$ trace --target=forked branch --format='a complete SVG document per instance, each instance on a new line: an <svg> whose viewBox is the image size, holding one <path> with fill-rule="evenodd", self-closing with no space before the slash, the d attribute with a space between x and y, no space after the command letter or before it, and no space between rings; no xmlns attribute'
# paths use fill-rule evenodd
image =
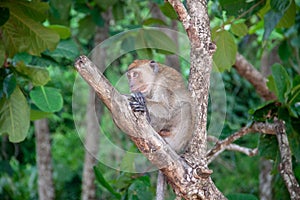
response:
<svg viewBox="0 0 300 200"><path fill-rule="evenodd" d="M178 196L180 196L186 199L191 199L192 196L200 196L201 188L191 191L189 187L196 183L199 179L203 180L208 179L210 174L208 174L200 168L193 169L187 164L185 160L178 156L174 150L170 148L168 144L157 134L147 121L145 116L142 114L138 116L138 113L133 114L130 108L127 95L122 95L116 91L114 87L110 83L97 68L95 64L90 61L86 56L80 56L75 63L75 67L80 74L90 86L94 89L96 93L110 111L115 122L119 128L129 135L129 136L139 149L148 159L153 164L162 171ZM215 199L214 194L209 194L212 196L203 196L207 199ZM213 188L212 183L211 186Z"/></svg>
<svg viewBox="0 0 300 200"><path fill-rule="evenodd" d="M233 148L232 145L233 142L242 137L250 133L257 133L257 132L265 134L270 134L274 135L275 133L275 124L256 122L249 126L244 127L235 133L225 139L221 141L218 141L216 144L207 154L208 163L212 162L217 156L225 150L228 149Z"/></svg>

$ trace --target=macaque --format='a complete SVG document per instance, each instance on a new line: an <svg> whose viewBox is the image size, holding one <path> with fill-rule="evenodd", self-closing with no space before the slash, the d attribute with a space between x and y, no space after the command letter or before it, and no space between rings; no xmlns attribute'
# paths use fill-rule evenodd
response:
<svg viewBox="0 0 300 200"><path fill-rule="evenodd" d="M157 63L158 62L147 60L136 60L131 64L129 65L127 75L132 96L130 100L130 106L134 112L145 112L147 115L147 119L156 132L170 145L172 149L179 153L183 151L190 140L192 136L193 126L193 114L190 94L186 88L181 74L174 69L165 65Z"/></svg>

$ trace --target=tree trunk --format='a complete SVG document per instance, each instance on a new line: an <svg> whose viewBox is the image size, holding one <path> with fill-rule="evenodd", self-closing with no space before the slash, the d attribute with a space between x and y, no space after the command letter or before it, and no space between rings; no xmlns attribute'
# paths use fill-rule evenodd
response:
<svg viewBox="0 0 300 200"><path fill-rule="evenodd" d="M35 128L36 142L37 161L38 173L38 191L39 199L42 200L50 200L54 199L55 195L55 191L52 178L52 173L51 150L50 135L48 125L48 119L40 119L42 120L37 120L34 122Z"/></svg>
<svg viewBox="0 0 300 200"><path fill-rule="evenodd" d="M97 160L95 156L97 156L99 148L99 124L98 120L97 120L99 116L96 111L100 111L100 104L99 100L96 99L94 90L90 89L89 96L89 101L87 109L87 115L86 119L87 127L85 139L85 157L83 173L82 184L82 200L89 200L96 199L96 195L95 176L93 169L93 167L97 164Z"/></svg>
<svg viewBox="0 0 300 200"><path fill-rule="evenodd" d="M91 87L89 94L89 101L87 109L87 132L85 138L85 157L83 173L82 184L82 199L87 200L96 199L96 195L95 176L93 168L97 163L97 159L94 157L98 155L99 147L99 131L100 117L103 111L99 98L96 97L95 92ZM104 27L102 28L97 27L94 40L94 46L95 48L92 55L92 59L101 69L102 73L104 69L105 52L98 52L96 46L107 38L108 36L109 21L111 17L110 11L102 15L105 21Z"/></svg>

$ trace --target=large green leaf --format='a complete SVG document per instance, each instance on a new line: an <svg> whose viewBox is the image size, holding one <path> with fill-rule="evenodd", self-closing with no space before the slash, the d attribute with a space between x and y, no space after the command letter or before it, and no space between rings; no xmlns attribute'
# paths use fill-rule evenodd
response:
<svg viewBox="0 0 300 200"><path fill-rule="evenodd" d="M51 0L50 2L49 0L50 9L49 16L49 20L51 24L59 24L67 26L69 26L70 18L70 12L72 4L72 0L64 0L62 4L62 1L60 0ZM77 0L76 3L78 2Z"/></svg>
<svg viewBox="0 0 300 200"><path fill-rule="evenodd" d="M178 17L177 13L176 12L172 6L169 2L165 2L163 5L159 6L159 7L163 14L171 19L177 19Z"/></svg>
<svg viewBox="0 0 300 200"><path fill-rule="evenodd" d="M130 186L128 189L128 199L135 200L149 200L153 199L153 195L150 188L150 178L147 176L142 176L135 180L134 181Z"/></svg>
<svg viewBox="0 0 300 200"><path fill-rule="evenodd" d="M30 120L33 121L45 118L49 118L49 117L53 116L53 113L45 112L39 110L31 109L30 112Z"/></svg>
<svg viewBox="0 0 300 200"><path fill-rule="evenodd" d="M54 58L64 58L72 61L76 59L79 55L79 51L77 46L74 41L70 39L71 40L64 40L60 42L55 50L50 52L51 51L47 51L42 54L44 54L50 56Z"/></svg>
<svg viewBox="0 0 300 200"><path fill-rule="evenodd" d="M231 25L231 29L232 33L240 37L241 37L245 36L248 32L248 28L244 22L240 22L242 23L234 23Z"/></svg>
<svg viewBox="0 0 300 200"><path fill-rule="evenodd" d="M270 5L273 10L279 12L285 12L286 10L289 6L291 2L291 0L283 0L285 1L279 0L270 0Z"/></svg>
<svg viewBox="0 0 300 200"><path fill-rule="evenodd" d="M8 99L10 96L14 91L16 87L16 78L14 74L12 73L10 74L9 74L4 78L3 83L3 92L6 96Z"/></svg>
<svg viewBox="0 0 300 200"><path fill-rule="evenodd" d="M94 23L91 15L87 15L79 21L79 28L80 32L78 33L78 37L83 39L88 40L94 35L96 28L96 24Z"/></svg>
<svg viewBox="0 0 300 200"><path fill-rule="evenodd" d="M153 48L165 51L162 53L167 53L176 51L177 48L176 45L172 39L163 32L158 30L148 30L144 29L139 31L135 42L135 46L137 49L142 48Z"/></svg>
<svg viewBox="0 0 300 200"><path fill-rule="evenodd" d="M0 102L0 134L8 134L9 136L9 140L12 142L20 142L24 140L26 138L29 127L30 122L29 118L30 114L29 111L29 107L28 105L25 97L21 91L17 86L14 91L11 95L10 98L2 98Z"/></svg>
<svg viewBox="0 0 300 200"><path fill-rule="evenodd" d="M274 29L278 23L281 19L283 15L281 12L277 12L273 10L271 10L265 14L264 17L264 29L263 39L266 40L268 39L271 33Z"/></svg>
<svg viewBox="0 0 300 200"><path fill-rule="evenodd" d="M50 25L49 28L53 30L57 33L58 33L61 39L67 39L71 36L71 32L70 28L65 26L59 25Z"/></svg>
<svg viewBox="0 0 300 200"><path fill-rule="evenodd" d="M251 1L241 0L219 0L221 7L222 5L223 10L225 10L227 15L237 17L243 14L245 14L245 16L246 18L251 16L265 5L266 1L264 0L255 0Z"/></svg>
<svg viewBox="0 0 300 200"><path fill-rule="evenodd" d="M21 62L17 64L16 69L18 72L24 75L29 78L33 85L36 86L41 86L46 84L50 79L49 73L47 69L38 67L30 67L25 65L25 64Z"/></svg>
<svg viewBox="0 0 300 200"><path fill-rule="evenodd" d="M291 89L291 85L290 78L288 74L282 65L278 64L274 64L271 69L272 71L272 75L274 80L275 86L275 91L274 91L280 102L285 103L287 96ZM272 89L274 88L269 88Z"/></svg>
<svg viewBox="0 0 300 200"><path fill-rule="evenodd" d="M273 135L261 135L259 141L258 149L259 151L259 156L263 157L267 159L276 160L277 156L279 155L278 144L276 137Z"/></svg>
<svg viewBox="0 0 300 200"><path fill-rule="evenodd" d="M35 105L41 110L45 112L55 112L61 110L61 109L63 105L63 100L62 96L58 90L59 89L53 88L40 86L35 88L30 92L30 96Z"/></svg>
<svg viewBox="0 0 300 200"><path fill-rule="evenodd" d="M221 71L227 70L231 68L231 67L235 62L236 55L237 51L237 47L234 41L234 40L233 36L227 31L223 30L221 31L216 33L213 39L216 43L217 47L217 49L213 57L214 63L218 68Z"/></svg>
<svg viewBox="0 0 300 200"><path fill-rule="evenodd" d="M99 183L105 188L118 199L121 199L121 195L113 189L111 185L107 182L102 174L102 173L99 168L95 167L93 168L94 170L94 174L95 172L96 179L98 182Z"/></svg>
<svg viewBox="0 0 300 200"><path fill-rule="evenodd" d="M44 3L40 4L36 2L16 1L12 1L8 2L1 2L0 6L5 6L10 9L10 13L9 20L1 27L4 44L9 57L13 57L14 54L20 52L27 52L33 55L40 55L40 53L47 49L54 50L59 40L59 35L54 31L41 25L39 21L43 20L45 17L45 12L48 5Z"/></svg>
<svg viewBox="0 0 300 200"><path fill-rule="evenodd" d="M6 57L5 52L5 48L4 44L2 40L0 40L0 66L3 66L4 63L6 58L5 55Z"/></svg>
<svg viewBox="0 0 300 200"><path fill-rule="evenodd" d="M279 28L288 28L292 26L294 23L295 25L296 10L296 6L294 1L292 1L292 2L288 8L284 13L283 17L281 19L278 23L276 27Z"/></svg>
<svg viewBox="0 0 300 200"><path fill-rule="evenodd" d="M0 19L0 26L1 26L6 23L6 22L9 18L9 9L5 7L0 7L0 14L1 12Z"/></svg>

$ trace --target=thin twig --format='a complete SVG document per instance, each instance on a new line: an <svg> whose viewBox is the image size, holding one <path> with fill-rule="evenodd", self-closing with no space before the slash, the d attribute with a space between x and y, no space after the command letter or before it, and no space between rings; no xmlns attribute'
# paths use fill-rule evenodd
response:
<svg viewBox="0 0 300 200"><path fill-rule="evenodd" d="M244 127L235 133L223 140L217 142L216 144L207 154L208 163L212 162L219 154L228 148L233 148L231 147L227 147L229 146L235 141L240 138L250 133L261 132L259 133L268 134L275 134L275 126L274 124L266 123L256 122L251 125L252 126L246 127L248 126Z"/></svg>

